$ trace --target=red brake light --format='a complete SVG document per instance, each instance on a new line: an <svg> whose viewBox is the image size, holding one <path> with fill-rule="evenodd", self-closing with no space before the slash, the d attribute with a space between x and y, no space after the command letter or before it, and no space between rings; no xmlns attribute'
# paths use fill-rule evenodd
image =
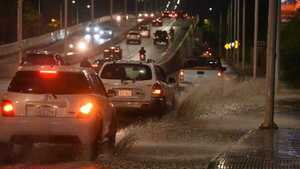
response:
<svg viewBox="0 0 300 169"><path fill-rule="evenodd" d="M43 74L57 74L57 71L53 70L41 70L40 73Z"/></svg>
<svg viewBox="0 0 300 169"><path fill-rule="evenodd" d="M92 113L94 106L91 102L89 102L81 106L79 112L78 117L89 117Z"/></svg>
<svg viewBox="0 0 300 169"><path fill-rule="evenodd" d="M161 97L163 94L162 86L158 83L155 83L152 87L152 96L155 97Z"/></svg>
<svg viewBox="0 0 300 169"><path fill-rule="evenodd" d="M12 102L8 100L3 100L2 102L2 106L1 110L2 116L8 117L12 117L15 116L15 112Z"/></svg>
<svg viewBox="0 0 300 169"><path fill-rule="evenodd" d="M39 72L42 78L55 78L57 74L57 71L53 70L40 70Z"/></svg>

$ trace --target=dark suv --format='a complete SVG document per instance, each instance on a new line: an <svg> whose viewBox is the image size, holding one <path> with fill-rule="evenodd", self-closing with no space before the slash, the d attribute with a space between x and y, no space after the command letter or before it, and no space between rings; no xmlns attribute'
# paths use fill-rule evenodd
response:
<svg viewBox="0 0 300 169"><path fill-rule="evenodd" d="M154 37L153 41L154 45L157 45L163 43L168 46L169 44L169 36L167 31L159 30L158 30L154 33Z"/></svg>

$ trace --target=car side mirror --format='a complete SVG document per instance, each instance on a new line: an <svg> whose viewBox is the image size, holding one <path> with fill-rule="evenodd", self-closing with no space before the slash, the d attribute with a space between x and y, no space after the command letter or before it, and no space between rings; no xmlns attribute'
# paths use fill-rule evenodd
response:
<svg viewBox="0 0 300 169"><path fill-rule="evenodd" d="M116 96L116 92L114 90L110 89L107 91L107 93L108 97L112 97Z"/></svg>
<svg viewBox="0 0 300 169"><path fill-rule="evenodd" d="M168 83L172 84L176 83L176 82L175 78L171 77L169 78L168 79Z"/></svg>

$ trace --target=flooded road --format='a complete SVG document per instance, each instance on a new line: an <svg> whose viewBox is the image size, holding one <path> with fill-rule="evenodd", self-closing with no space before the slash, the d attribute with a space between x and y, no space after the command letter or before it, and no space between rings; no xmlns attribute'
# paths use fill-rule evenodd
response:
<svg viewBox="0 0 300 169"><path fill-rule="evenodd" d="M169 169L178 168L206 168L210 159L211 159L237 141L246 133L250 130L258 127L262 120L264 105L264 81L250 81L238 82L233 80L223 81L217 81L210 79L202 80L191 86L186 86L182 92L178 94L178 105L176 110L169 112L161 119L151 117L147 118L140 117L134 118L127 118L117 134L117 143L113 156L99 156L95 162L88 162L74 161L72 154L74 154L74 147L67 145L48 145L36 144L34 148L28 152L24 152L12 162L4 162L0 168L11 169L46 169L50 168L67 169L71 168L86 169L119 168L125 169L144 168L165 168ZM279 126L296 128L300 126L297 122L300 117L299 112L300 99L282 96L278 99L276 120ZM210 84L204 86L200 84Z"/></svg>

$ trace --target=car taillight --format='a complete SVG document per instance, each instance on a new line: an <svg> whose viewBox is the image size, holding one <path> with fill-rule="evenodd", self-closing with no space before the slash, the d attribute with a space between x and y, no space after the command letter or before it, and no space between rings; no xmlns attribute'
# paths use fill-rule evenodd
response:
<svg viewBox="0 0 300 169"><path fill-rule="evenodd" d="M53 70L40 70L39 72L42 78L55 78L57 75L57 71Z"/></svg>
<svg viewBox="0 0 300 169"><path fill-rule="evenodd" d="M155 83L152 87L152 96L155 97L161 97L163 95L163 91L162 87L159 83Z"/></svg>
<svg viewBox="0 0 300 169"><path fill-rule="evenodd" d="M2 116L8 117L12 117L15 116L15 112L14 107L11 101L7 100L3 100L2 102L1 109Z"/></svg>
<svg viewBox="0 0 300 169"><path fill-rule="evenodd" d="M77 117L82 118L86 117L90 117L92 114L94 106L91 102L89 102L85 104L80 107L79 112L77 115Z"/></svg>

